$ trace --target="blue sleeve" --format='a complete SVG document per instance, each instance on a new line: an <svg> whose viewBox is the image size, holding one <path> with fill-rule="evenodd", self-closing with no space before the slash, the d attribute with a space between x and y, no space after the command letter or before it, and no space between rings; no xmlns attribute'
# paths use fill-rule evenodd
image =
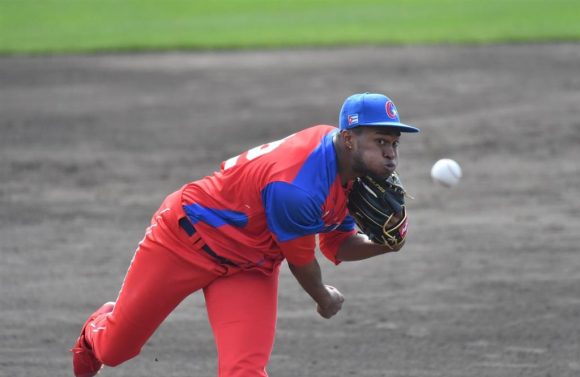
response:
<svg viewBox="0 0 580 377"><path fill-rule="evenodd" d="M270 230L276 237L279 241L283 242L295 239L306 235L310 235L318 233L322 230L323 226L321 218L322 211L321 206L309 193L298 187L289 183L283 182L272 182L262 190L262 200L265 210L268 226Z"/></svg>

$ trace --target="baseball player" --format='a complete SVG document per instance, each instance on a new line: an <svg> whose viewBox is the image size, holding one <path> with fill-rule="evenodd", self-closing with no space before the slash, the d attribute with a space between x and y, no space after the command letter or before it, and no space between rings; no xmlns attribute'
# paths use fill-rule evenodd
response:
<svg viewBox="0 0 580 377"><path fill-rule="evenodd" d="M372 242L355 230L355 224L347 209L348 193L354 179L361 176L389 177L397 167L397 150L401 132L419 132L416 128L401 123L395 105L383 94L363 93L348 97L341 108L338 128L328 125L313 126L282 139L256 147L223 162L220 170L205 178L188 183L167 197L154 215L134 255L116 301L104 304L87 319L72 350L74 375L78 377L95 376L103 365L115 366L139 354L142 347L164 320L184 298L198 290L203 290L210 324L216 341L218 357L218 376L223 377L267 376L266 369L273 346L277 313L278 272L284 258L296 280L315 302L318 313L325 318L333 317L341 308L344 298L337 289L323 283L320 267L315 257L315 235L319 235L320 250L332 262L359 260L399 250L402 244L392 247Z"/></svg>

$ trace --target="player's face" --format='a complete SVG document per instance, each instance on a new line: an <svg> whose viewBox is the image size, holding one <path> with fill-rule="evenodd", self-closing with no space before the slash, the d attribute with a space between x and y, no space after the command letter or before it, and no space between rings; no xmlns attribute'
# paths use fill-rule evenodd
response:
<svg viewBox="0 0 580 377"><path fill-rule="evenodd" d="M386 178L394 172L397 166L398 158L399 132L385 131L383 127L361 127L362 132L353 135L353 144L352 155L353 171L358 175L370 175L382 178Z"/></svg>

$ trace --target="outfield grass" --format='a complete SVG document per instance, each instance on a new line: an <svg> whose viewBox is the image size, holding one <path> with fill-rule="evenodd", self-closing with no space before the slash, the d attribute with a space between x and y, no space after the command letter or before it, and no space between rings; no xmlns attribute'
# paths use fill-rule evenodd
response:
<svg viewBox="0 0 580 377"><path fill-rule="evenodd" d="M0 0L0 53L76 52L105 50L192 49L256 48L358 44L498 43L513 42L580 40L580 0L403 0L399 1L345 0L286 0L282 1L234 0Z"/></svg>

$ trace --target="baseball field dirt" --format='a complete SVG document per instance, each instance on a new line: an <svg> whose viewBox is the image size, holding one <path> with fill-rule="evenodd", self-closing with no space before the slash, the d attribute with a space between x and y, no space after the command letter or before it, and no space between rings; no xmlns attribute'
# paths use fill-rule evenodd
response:
<svg viewBox="0 0 580 377"><path fill-rule="evenodd" d="M69 350L87 316L105 301L114 300L134 251L152 215L165 195L191 180L211 173L223 160L245 150L317 123L336 124L341 102L353 92L384 92L396 102L402 121L423 129L420 134L401 137L399 172L408 191L416 198L408 203L409 237L403 252L336 267L320 258L326 282L340 288L346 299L342 312L331 320L321 319L284 264L280 282L278 333L269 371L272 377L571 377L580 375L580 43L488 46L376 47L273 51L183 52L70 56L0 56L0 377L72 376ZM215 348L200 293L186 299L155 334L139 356L114 369L104 368L101 377L186 376L216 376ZM430 166L439 158L455 158L465 174L459 185L449 190L430 182Z"/></svg>

